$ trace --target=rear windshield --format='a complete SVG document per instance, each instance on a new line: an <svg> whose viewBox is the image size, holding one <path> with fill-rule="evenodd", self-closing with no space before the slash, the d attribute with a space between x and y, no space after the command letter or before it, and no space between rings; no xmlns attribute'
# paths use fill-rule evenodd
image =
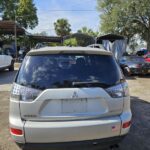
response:
<svg viewBox="0 0 150 150"><path fill-rule="evenodd" d="M104 55L91 55L85 54L87 55L69 54L54 54L56 55L51 54L51 55L30 56L26 56L21 67L16 79L16 83L20 84L21 85L39 89L44 90L44 89L53 88L60 88L77 87L73 85L73 83L92 82L96 82L103 83L100 85L111 86L116 84L121 81L122 76L119 68L116 62L112 56ZM86 85L84 84L80 84L84 87L86 87ZM94 86L98 86L95 84L91 85Z"/></svg>

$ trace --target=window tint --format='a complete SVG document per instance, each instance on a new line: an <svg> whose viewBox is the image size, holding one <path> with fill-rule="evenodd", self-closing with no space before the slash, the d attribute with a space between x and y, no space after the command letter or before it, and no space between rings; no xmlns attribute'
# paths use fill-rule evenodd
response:
<svg viewBox="0 0 150 150"><path fill-rule="evenodd" d="M72 84L74 82L90 82L94 81L103 83L109 86L111 86L119 82L121 78L121 73L119 68L117 64L112 56L98 55L86 55L66 54L58 54L54 55L32 56L28 56L25 58L17 77L16 81L17 83L22 85L40 89L55 88L62 88L73 87Z"/></svg>

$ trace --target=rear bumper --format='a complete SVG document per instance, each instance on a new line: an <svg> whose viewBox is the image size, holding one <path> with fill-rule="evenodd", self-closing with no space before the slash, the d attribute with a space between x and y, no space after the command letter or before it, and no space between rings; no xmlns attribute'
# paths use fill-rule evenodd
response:
<svg viewBox="0 0 150 150"><path fill-rule="evenodd" d="M109 117L111 118L103 119L76 121L54 122L38 122L26 121L24 128L26 141L28 143L54 143L58 142L83 141L87 140L100 139L112 137L119 136L121 131L121 121L120 117Z"/></svg>
<svg viewBox="0 0 150 150"><path fill-rule="evenodd" d="M105 119L89 120L79 121L75 121L55 122L28 122L30 121L23 122L20 120L10 120L10 127L12 127L23 130L24 134L21 136L19 136L12 134L11 135L14 141L18 143L57 143L83 141L87 141L95 139L104 139L116 137L125 135L129 132L130 126L126 128L122 128L122 124L125 122L130 121L132 116L131 111L127 111L129 112L125 112L120 116L116 117L112 117ZM18 122L18 123L16 127L16 122Z"/></svg>
<svg viewBox="0 0 150 150"><path fill-rule="evenodd" d="M21 147L24 150L44 150L42 149L47 150L51 149L53 150L57 150L61 148L61 150L72 149L76 149L80 150L81 148L81 150L85 149L88 150L93 149L91 150L97 149L101 149L116 145L117 144L126 136L119 136L117 137L108 138L102 139L93 140L83 141L70 142L56 143L30 143L22 144L18 144L20 148Z"/></svg>

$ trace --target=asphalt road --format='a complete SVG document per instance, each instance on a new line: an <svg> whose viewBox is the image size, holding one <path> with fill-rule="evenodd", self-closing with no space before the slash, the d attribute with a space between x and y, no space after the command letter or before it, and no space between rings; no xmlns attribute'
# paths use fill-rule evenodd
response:
<svg viewBox="0 0 150 150"><path fill-rule="evenodd" d="M131 105L133 116L132 126L130 132L126 137L121 143L119 149L120 150L150 150L150 76L146 76L148 77L132 77L128 78L129 88L130 86L131 100ZM8 118L9 110L9 97L12 83L14 78L17 71L12 72L4 71L0 73L0 150L19 150L19 149L10 137L9 130Z"/></svg>

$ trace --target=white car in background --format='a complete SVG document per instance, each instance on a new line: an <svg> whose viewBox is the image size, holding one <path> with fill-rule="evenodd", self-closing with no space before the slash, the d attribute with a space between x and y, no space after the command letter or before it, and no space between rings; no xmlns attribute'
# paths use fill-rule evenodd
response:
<svg viewBox="0 0 150 150"><path fill-rule="evenodd" d="M6 55L2 53L0 53L0 70L9 69L9 71L14 71L14 61L12 57L8 55Z"/></svg>

